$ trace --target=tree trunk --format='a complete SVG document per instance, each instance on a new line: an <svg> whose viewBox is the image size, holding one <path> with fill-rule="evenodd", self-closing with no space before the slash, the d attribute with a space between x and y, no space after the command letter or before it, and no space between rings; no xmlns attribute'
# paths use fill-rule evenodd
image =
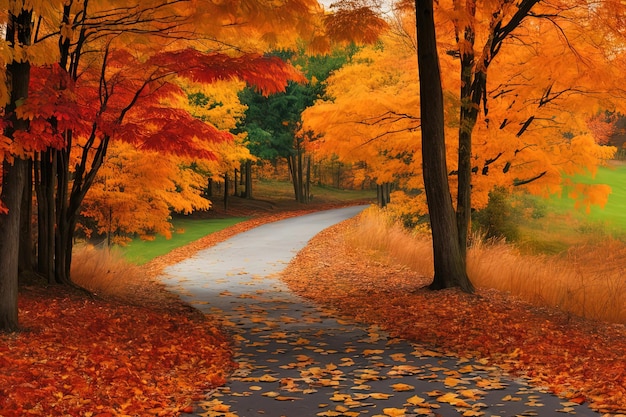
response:
<svg viewBox="0 0 626 417"><path fill-rule="evenodd" d="M418 40L418 67L419 71L423 174L432 232L434 259L434 277L430 289L440 289L458 286L464 291L473 293L473 287L467 275L465 258L459 244L459 235L449 186L445 144L443 98L440 69L437 51L434 19L433 0L415 0Z"/></svg>
<svg viewBox="0 0 626 417"><path fill-rule="evenodd" d="M71 261L71 251L73 240L73 231L72 226L73 208L72 201L76 204L75 199L78 197L72 195L75 194L69 191L70 183L70 173L69 169L70 153L72 145L71 136L71 132L66 132L66 148L58 151L52 149L52 153L56 155L56 185L53 181L50 185L54 188L50 192L53 196L56 214L54 226L53 249L50 253L55 257L50 262L53 264L54 272L50 282L61 284L70 284L69 269ZM74 178L73 189L80 190L82 178L82 173L76 172Z"/></svg>
<svg viewBox="0 0 626 417"><path fill-rule="evenodd" d="M238 195L239 184L238 181L239 174L239 170L235 168L234 171L233 190L233 195L236 196Z"/></svg>
<svg viewBox="0 0 626 417"><path fill-rule="evenodd" d="M0 197L8 209L8 213L0 216L0 256L0 331L10 332L18 329L18 272L19 236L22 197L26 176L27 164L25 160L16 158L12 165L5 161L3 165L3 171L2 192Z"/></svg>
<svg viewBox="0 0 626 417"><path fill-rule="evenodd" d="M245 198L250 199L254 198L253 197L252 182L252 163L250 160L246 160L245 165Z"/></svg>
<svg viewBox="0 0 626 417"><path fill-rule="evenodd" d="M306 159L306 171L304 188L304 192L306 199L307 203L311 201L311 160L312 156L310 154Z"/></svg>
<svg viewBox="0 0 626 417"><path fill-rule="evenodd" d="M20 223L22 199L27 173L28 165L26 161L16 157L11 165L5 158L3 165L2 189L0 198L8 210L6 214L0 216L0 331L14 331L18 329L18 276L20 233ZM6 68L6 75L10 90L10 100L5 109L5 114L12 120L12 125L5 130L5 136L13 139L15 131L28 129L28 120L18 119L14 116L18 101L26 98L28 94L28 87L30 76L30 63L12 61ZM31 38L31 28L32 12L22 10L18 16L9 13L6 29L6 42L13 47L29 45Z"/></svg>
<svg viewBox="0 0 626 417"><path fill-rule="evenodd" d="M207 181L207 189L206 193L207 197L213 197L213 179L209 177Z"/></svg>
<svg viewBox="0 0 626 417"><path fill-rule="evenodd" d="M298 181L299 176L298 175L298 163L296 155L291 155L287 157L288 168L290 175L294 191L294 196L296 201L301 202L301 188Z"/></svg>
<svg viewBox="0 0 626 417"><path fill-rule="evenodd" d="M35 188L37 199L37 228L38 232L37 241L37 272L48 280L49 284L54 282L54 233L56 221L55 186L56 172L56 151L49 149L39 154L39 158L35 160L34 173Z"/></svg>
<svg viewBox="0 0 626 417"><path fill-rule="evenodd" d="M224 191L223 202L224 210L228 210L229 206L229 177L228 173L224 173Z"/></svg>
<svg viewBox="0 0 626 417"><path fill-rule="evenodd" d="M27 166L25 171L26 177L24 183L24 188L22 196L20 223L20 233L19 256L18 270L20 276L32 276L34 273L33 240L33 230L32 226L33 212L33 176L32 174L33 160L26 161Z"/></svg>
<svg viewBox="0 0 626 417"><path fill-rule="evenodd" d="M385 183L376 185L377 193L377 202L379 207L382 208L386 207L390 202L390 196L392 184L387 182Z"/></svg>

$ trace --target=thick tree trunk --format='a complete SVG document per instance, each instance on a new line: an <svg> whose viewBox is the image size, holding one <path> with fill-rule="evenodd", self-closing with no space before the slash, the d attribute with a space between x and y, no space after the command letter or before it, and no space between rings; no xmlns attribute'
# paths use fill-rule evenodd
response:
<svg viewBox="0 0 626 417"><path fill-rule="evenodd" d="M474 56L473 51L465 52L461 57L461 92L460 90L461 101L459 130L458 137L458 175L457 198L457 228L459 232L459 246L462 252L462 256L466 258L467 238L471 213L471 156L472 132L475 125L477 115L476 108L473 103L469 101L471 96L474 61ZM474 35L472 29L468 28L465 31L465 38L473 46Z"/></svg>
<svg viewBox="0 0 626 417"><path fill-rule="evenodd" d="M18 276L20 233L20 223L22 199L27 174L28 162L19 158L15 158L12 164L4 159L3 164L2 190L0 197L9 211L0 217L0 331L13 331L18 329ZM5 136L12 139L16 131L28 129L28 121L16 118L14 112L17 106L18 101L25 99L28 95L28 87L30 76L30 62L20 62L12 61L6 68L6 76L9 83L10 100L5 109L5 114L11 118L12 125L5 130ZM31 37L31 27L32 13L28 11L23 11L17 16L10 14L5 30L7 43L13 47L29 45Z"/></svg>
<svg viewBox="0 0 626 417"><path fill-rule="evenodd" d="M0 264L0 331L10 332L18 329L18 259L22 195L26 177L27 161L16 158L12 165L5 161L3 167L2 193L0 197L8 209L8 213L0 216Z"/></svg>
<svg viewBox="0 0 626 417"><path fill-rule="evenodd" d="M415 0L418 40L418 59L421 111L422 155L425 188L431 224L434 255L434 278L430 288L439 289L459 286L463 291L472 292L473 287L466 273L466 262L459 244L459 235L449 187L445 145L443 99L439 62L437 51L434 19L433 0Z"/></svg>

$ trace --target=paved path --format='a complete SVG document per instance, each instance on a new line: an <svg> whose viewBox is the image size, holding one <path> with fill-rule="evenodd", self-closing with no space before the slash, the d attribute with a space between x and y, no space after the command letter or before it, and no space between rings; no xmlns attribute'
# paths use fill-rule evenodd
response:
<svg viewBox="0 0 626 417"><path fill-rule="evenodd" d="M281 417L338 416L354 417L395 416L540 416L544 417L572 414L591 417L599 415L586 407L565 401L519 381L508 378L496 368L463 359L449 357L403 340L392 338L380 329L334 318L323 310L292 294L277 276L295 254L318 232L338 222L356 215L363 207L352 207L311 214L264 225L236 236L167 269L162 281L186 301L206 313L221 316L237 342L236 359L240 365L227 384L209 395L207 400L197 405L195 416Z"/></svg>

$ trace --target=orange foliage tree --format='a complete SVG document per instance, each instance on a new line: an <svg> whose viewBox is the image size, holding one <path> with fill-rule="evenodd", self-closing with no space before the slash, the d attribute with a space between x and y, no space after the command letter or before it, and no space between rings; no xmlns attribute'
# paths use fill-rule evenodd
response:
<svg viewBox="0 0 626 417"><path fill-rule="evenodd" d="M599 20L584 4L544 3L535 1L478 3L469 1L439 2L433 11L438 31L438 59L442 76L446 135L459 137L458 143L442 142L447 154L447 181L456 188L456 218L460 253L459 262L464 263L470 208L481 208L486 204L489 191L495 186L518 187L537 193L558 192L565 183L563 174L594 170L615 152L614 148L598 146L586 122L601 109L613 110L621 108L623 94L617 64L624 59L616 36L606 37L591 30ZM418 72L408 58L415 53L415 9L406 3L397 9L393 30L383 39L382 46L362 53L366 58L338 72L330 81L334 99L321 102L304 115L308 127L325 134L325 152L364 161L382 181L389 173L396 183L406 186L408 177L421 176L422 162L410 159L423 141L416 127L420 122L415 92L417 79L409 80L411 88L402 88L406 82L402 72L391 66L385 54L398 56L395 66L412 65L411 74ZM377 160L388 155L410 163L387 165L399 171L386 173ZM457 282L453 277L448 283L435 280L434 287L454 286L467 281L462 275ZM434 98L421 93L422 110ZM395 150L399 144L405 144L408 153L400 153ZM605 193L607 188L599 187L588 192ZM422 192L418 206L422 211L425 206ZM440 187L450 193L448 185L438 183ZM384 77L368 77L379 73L388 74ZM455 276L436 272L436 277ZM370 81L359 82L365 73ZM389 94L393 89L402 99ZM435 153L424 152L426 159ZM405 53L392 52L405 48ZM586 201L601 201L598 197Z"/></svg>

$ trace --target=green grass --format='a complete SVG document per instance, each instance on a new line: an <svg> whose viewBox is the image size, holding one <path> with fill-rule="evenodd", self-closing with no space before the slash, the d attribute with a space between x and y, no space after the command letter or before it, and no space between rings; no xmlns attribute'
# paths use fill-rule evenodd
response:
<svg viewBox="0 0 626 417"><path fill-rule="evenodd" d="M332 187L311 185L312 202L316 202L320 201L325 202L344 202L365 199L374 199L376 196L376 190L351 190L337 189ZM289 182L274 180L263 180L256 182L253 186L253 193L255 198L269 200L294 200L294 192L293 185Z"/></svg>
<svg viewBox="0 0 626 417"><path fill-rule="evenodd" d="M594 222L605 223L610 227L622 231L626 230L626 165L613 166L600 168L594 178L590 176L575 176L573 181L585 184L608 184L612 189L605 207L592 206L587 219ZM573 200L565 196L560 198L560 202L565 209L569 208L574 209L574 204Z"/></svg>
<svg viewBox="0 0 626 417"><path fill-rule="evenodd" d="M135 264L140 265L144 264L157 257L165 254L176 248L183 246L212 233L219 231L247 219L245 218L235 217L234 218L216 219L197 219L177 218L172 221L175 231L170 240L162 236L157 236L155 240L147 241L136 239L121 249L124 256L127 260Z"/></svg>
<svg viewBox="0 0 626 417"><path fill-rule="evenodd" d="M626 165L615 165L607 167L600 168L595 177L580 175L573 177L574 182L586 184L608 184L612 190L607 203L604 207L592 206L590 212L586 213L584 208L575 208L575 200L568 196L568 189L564 190L561 196L554 196L547 198L525 196L521 199L528 199L531 205L539 207L544 216L534 219L525 218L520 225L521 238L519 243L522 248L533 253L553 254L562 253L574 246L598 242L610 237L622 240L626 234Z"/></svg>

